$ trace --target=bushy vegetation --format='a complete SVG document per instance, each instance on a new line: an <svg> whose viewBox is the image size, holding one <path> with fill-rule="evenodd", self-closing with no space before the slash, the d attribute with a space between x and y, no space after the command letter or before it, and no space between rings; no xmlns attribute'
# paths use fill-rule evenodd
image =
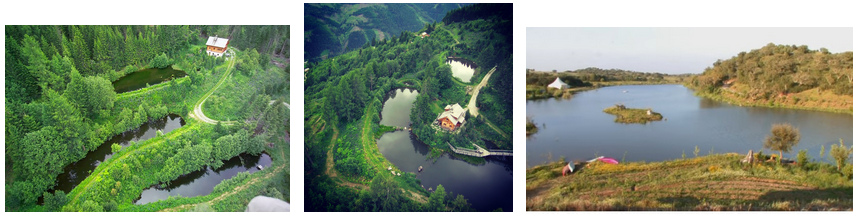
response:
<svg viewBox="0 0 858 216"><path fill-rule="evenodd" d="M727 60L718 60L701 74L693 78L687 85L703 95L742 104L768 106L779 106L827 110L851 111L852 105L852 52L836 53L830 53L827 49L811 50L806 46L784 45L776 45L771 43L761 48L741 53Z"/></svg>
<svg viewBox="0 0 858 216"><path fill-rule="evenodd" d="M535 133L539 130L537 126L534 123L531 117L529 117L527 118L526 127L526 135L536 134Z"/></svg>

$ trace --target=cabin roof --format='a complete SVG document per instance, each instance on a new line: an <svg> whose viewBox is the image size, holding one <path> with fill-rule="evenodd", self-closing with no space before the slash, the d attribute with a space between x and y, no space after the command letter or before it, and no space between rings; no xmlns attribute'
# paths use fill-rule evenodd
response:
<svg viewBox="0 0 858 216"><path fill-rule="evenodd" d="M206 45L209 46L219 47L224 48L227 46L229 39L216 37L217 36L210 36L207 41Z"/></svg>
<svg viewBox="0 0 858 216"><path fill-rule="evenodd" d="M457 103L456 104L450 105L445 106L445 111L441 113L437 119L435 120L440 120L446 118L454 124L457 124L463 121L464 121L464 116L465 112L463 108Z"/></svg>

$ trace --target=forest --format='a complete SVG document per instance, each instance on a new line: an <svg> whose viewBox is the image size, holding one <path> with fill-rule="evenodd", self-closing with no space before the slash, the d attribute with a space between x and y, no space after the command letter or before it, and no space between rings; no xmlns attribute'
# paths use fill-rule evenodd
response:
<svg viewBox="0 0 858 216"><path fill-rule="evenodd" d="M164 185L184 174L208 167L219 167L223 161L242 153L259 154L263 152L272 155L278 165L285 168L256 173L237 182L223 181L221 188L234 188L242 182L258 181L259 186L229 196L230 204L201 210L241 211L250 198L265 191L280 191L268 195L288 200L288 158L288 108L284 106L270 106L269 100L288 102L289 26L44 26L6 26L5 51L6 112L5 211L154 211L180 204L207 203L224 192L201 197L187 198L177 197L147 205L133 205L142 190L154 185ZM177 114L188 123L178 129L126 147L115 145L112 157L102 162L72 191L55 190L58 175L64 172L65 167L82 159L113 136L128 132L169 114ZM129 92L116 93L111 83L129 74L150 67L183 70L188 75ZM206 55L204 50L207 37L215 35L231 39L230 48L236 57L227 60ZM205 105L213 117L242 121L224 121L229 124L206 124L189 114L196 104ZM203 103L204 99L215 92L228 102ZM238 87L220 86L226 80Z"/></svg>
<svg viewBox="0 0 858 216"><path fill-rule="evenodd" d="M465 6L469 4L409 4L305 4L304 11L305 35L304 39L305 47L305 59L311 62L316 62L342 54L359 48L368 42L396 37L403 31L416 32L424 27L424 23L438 22L446 15L447 11Z"/></svg>
<svg viewBox="0 0 858 216"><path fill-rule="evenodd" d="M851 112L852 106L852 81L853 75L852 52L832 53L826 49L812 50L805 45L777 45L770 43L761 48L739 53L728 60L717 60L701 74L694 77L687 85L702 95L735 103L751 105L808 109L815 109L839 112Z"/></svg>
<svg viewBox="0 0 858 216"><path fill-rule="evenodd" d="M308 71L305 82L305 194L307 211L473 211L465 196L448 194L441 185L432 193L423 188L414 173L406 172L392 178L386 168L391 164L379 151L376 141L382 134L393 130L391 126L380 125L380 113L388 92L397 88L410 88L420 92L411 111L412 132L423 142L440 151L447 149L445 142L452 139L467 140L490 140L501 148L512 149L511 135L512 95L512 17L497 14L512 14L512 4L476 4L447 12L443 22L423 22L422 28L400 32L391 37L377 38L363 44L357 49L338 56L307 64ZM465 89L472 88L492 69L494 73L480 93L477 101L482 117L469 120L470 128L459 134L434 135L429 125L446 104L467 104L470 97ZM444 61L450 56L472 59L478 66L476 76L467 84L453 77L451 69ZM483 16L467 16L462 14L481 10ZM427 32L430 37L418 37L421 32ZM305 29L331 28L312 26Z"/></svg>

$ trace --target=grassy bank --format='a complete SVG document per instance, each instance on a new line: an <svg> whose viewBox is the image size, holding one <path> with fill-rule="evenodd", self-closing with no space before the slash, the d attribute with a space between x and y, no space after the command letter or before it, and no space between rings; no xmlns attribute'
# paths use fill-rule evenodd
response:
<svg viewBox="0 0 858 216"><path fill-rule="evenodd" d="M723 89L713 92L695 91L695 95L706 98L731 104L743 106L750 106L772 108L780 108L795 109L819 111L852 114L852 95L837 95L830 91L821 91L818 89L807 90L799 93L786 95L773 99L764 99L756 100L748 98L742 96L743 92L747 91L745 87L740 84L737 84L729 89Z"/></svg>
<svg viewBox="0 0 858 216"><path fill-rule="evenodd" d="M597 162L577 171L570 176L561 177L561 169L567 162L561 161L529 168L526 173L527 210L732 210L852 210L852 176L844 176L828 163L814 163L803 166L766 163L757 164L753 166L739 162L744 156L736 154L719 154L686 159L647 163L643 162L623 163L616 165Z"/></svg>
<svg viewBox="0 0 858 216"><path fill-rule="evenodd" d="M642 109L626 108L620 105L607 108L603 110L606 113L611 114L616 116L615 121L619 123L635 123L644 124L651 121L660 121L664 118L660 113L649 111L652 113L648 113L648 109Z"/></svg>

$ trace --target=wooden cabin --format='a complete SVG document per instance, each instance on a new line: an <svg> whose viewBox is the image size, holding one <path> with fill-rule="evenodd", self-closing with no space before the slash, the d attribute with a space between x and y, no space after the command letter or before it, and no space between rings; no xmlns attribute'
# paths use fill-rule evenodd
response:
<svg viewBox="0 0 858 216"><path fill-rule="evenodd" d="M448 105L445 107L445 111L440 114L436 120L441 127L441 128L453 131L462 125L465 120L465 111L458 103L453 105Z"/></svg>
<svg viewBox="0 0 858 216"><path fill-rule="evenodd" d="M214 37L209 37L206 44L206 51L208 55L213 56L219 57L223 55L226 51L228 49L229 39L224 38L220 38L216 36L212 36Z"/></svg>

